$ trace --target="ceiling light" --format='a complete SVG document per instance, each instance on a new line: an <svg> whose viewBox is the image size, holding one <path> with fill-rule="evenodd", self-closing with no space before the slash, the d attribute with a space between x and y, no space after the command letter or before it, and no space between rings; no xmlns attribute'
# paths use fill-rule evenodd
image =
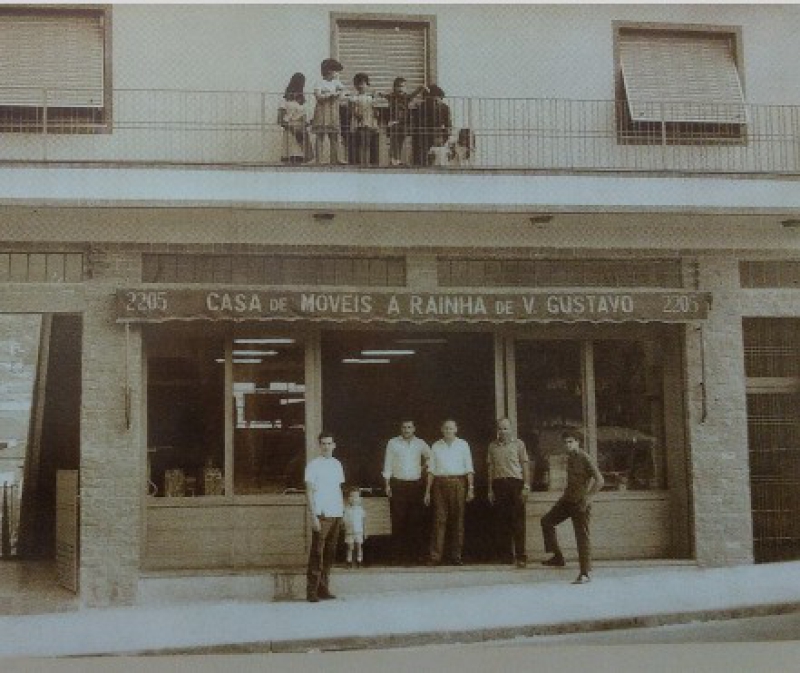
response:
<svg viewBox="0 0 800 673"><path fill-rule="evenodd" d="M391 360L387 358L344 358L341 363L350 364L386 364L391 362Z"/></svg>
<svg viewBox="0 0 800 673"><path fill-rule="evenodd" d="M233 358L233 364L259 364L263 361L259 358Z"/></svg>
<svg viewBox="0 0 800 673"><path fill-rule="evenodd" d="M233 353L234 357L241 356L273 356L278 354L278 352L274 350L234 350Z"/></svg>
<svg viewBox="0 0 800 673"><path fill-rule="evenodd" d="M289 338L238 338L234 339L234 343L241 344L291 344L295 343L295 339Z"/></svg>
<svg viewBox="0 0 800 673"><path fill-rule="evenodd" d="M361 353L364 356L372 357L377 356L398 356L413 355L417 352L413 350L362 350Z"/></svg>

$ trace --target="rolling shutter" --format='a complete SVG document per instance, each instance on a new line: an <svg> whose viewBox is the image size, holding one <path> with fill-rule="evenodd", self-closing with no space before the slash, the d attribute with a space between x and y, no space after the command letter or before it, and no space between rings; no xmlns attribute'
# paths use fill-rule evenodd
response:
<svg viewBox="0 0 800 673"><path fill-rule="evenodd" d="M351 86L353 76L360 71L369 74L372 89L378 91L390 91L394 79L399 76L407 78L407 91L428 83L427 62L427 26L423 24L394 23L387 21L338 21L338 59L344 67L341 81Z"/></svg>
<svg viewBox="0 0 800 673"><path fill-rule="evenodd" d="M620 34L620 61L630 114L634 122L685 122L743 124L747 121L742 88L732 49L732 38L728 36L663 34L655 31L643 32L626 32Z"/></svg>
<svg viewBox="0 0 800 673"><path fill-rule="evenodd" d="M104 100L104 32L102 15L94 13L83 16L69 15L49 15L38 13L0 13L0 105L42 107L44 91L47 90L47 105L54 107L102 108Z"/></svg>

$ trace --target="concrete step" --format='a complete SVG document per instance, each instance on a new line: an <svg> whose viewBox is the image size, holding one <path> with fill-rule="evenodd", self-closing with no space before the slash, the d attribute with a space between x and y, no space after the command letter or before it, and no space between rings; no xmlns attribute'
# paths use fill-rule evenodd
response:
<svg viewBox="0 0 800 673"><path fill-rule="evenodd" d="M570 582L577 573L577 564L570 564L564 568L547 568L536 563L522 570L504 565L482 565L423 567L368 567L352 569L339 565L333 568L331 584L332 590L341 597L472 587L517 584ZM138 605L171 605L215 601L231 601L260 602L302 600L305 596L305 571L298 569L276 570L249 570L205 572L168 571L144 573L139 581ZM680 560L596 562L594 573L597 577L626 577L659 570L679 572L698 568L695 562Z"/></svg>

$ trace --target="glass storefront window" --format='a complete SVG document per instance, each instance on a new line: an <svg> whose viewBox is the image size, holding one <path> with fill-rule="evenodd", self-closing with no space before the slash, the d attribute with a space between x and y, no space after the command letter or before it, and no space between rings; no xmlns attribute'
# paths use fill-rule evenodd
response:
<svg viewBox="0 0 800 673"><path fill-rule="evenodd" d="M607 490L642 490L661 489L666 487L665 457L663 435L663 377L658 344L654 342L610 341L594 342L594 375L597 422L596 433L598 465L605 478Z"/></svg>
<svg viewBox="0 0 800 673"><path fill-rule="evenodd" d="M525 340L515 342L515 356L518 435L526 443L532 463L532 489L540 491L562 491L566 482L566 454L560 434L567 429L584 429L584 411L581 356L581 343L572 341L555 341Z"/></svg>
<svg viewBox="0 0 800 673"><path fill-rule="evenodd" d="M305 348L301 339L265 331L254 331L235 336L231 350L233 375L233 434L234 494L241 495L282 492L288 488L302 489L306 458L305 447Z"/></svg>
<svg viewBox="0 0 800 673"><path fill-rule="evenodd" d="M218 336L200 334L198 330L156 330L147 333L148 473L148 488L151 495L172 497L214 495L223 495L224 441L224 339Z"/></svg>

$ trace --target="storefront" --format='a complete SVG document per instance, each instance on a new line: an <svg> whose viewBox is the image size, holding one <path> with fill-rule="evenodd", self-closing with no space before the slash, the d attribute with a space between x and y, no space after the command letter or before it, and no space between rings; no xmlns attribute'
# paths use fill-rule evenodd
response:
<svg viewBox="0 0 800 673"><path fill-rule="evenodd" d="M396 434L401 417L416 418L418 435L432 443L443 418L453 417L472 448L476 471L477 500L468 507L465 556L471 563L495 561L491 507L486 500L486 452L498 416L510 417L533 460L533 493L528 503L530 553L542 551L538 519L565 486L565 459L559 438L564 428L580 428L607 481L598 498L595 516L597 558L689 558L691 554L685 368L685 325L702 323L710 309L710 294L690 291L412 292L262 289L238 291L220 287L183 288L147 286L117 292L117 318L129 331L142 330L142 417L146 423L147 472L142 477L144 570L295 566L303 563L308 540L302 484L304 462L316 452L316 434L324 427L334 432L348 482L364 488L374 551L379 562L381 537L391 533L381 471L386 440Z"/></svg>

